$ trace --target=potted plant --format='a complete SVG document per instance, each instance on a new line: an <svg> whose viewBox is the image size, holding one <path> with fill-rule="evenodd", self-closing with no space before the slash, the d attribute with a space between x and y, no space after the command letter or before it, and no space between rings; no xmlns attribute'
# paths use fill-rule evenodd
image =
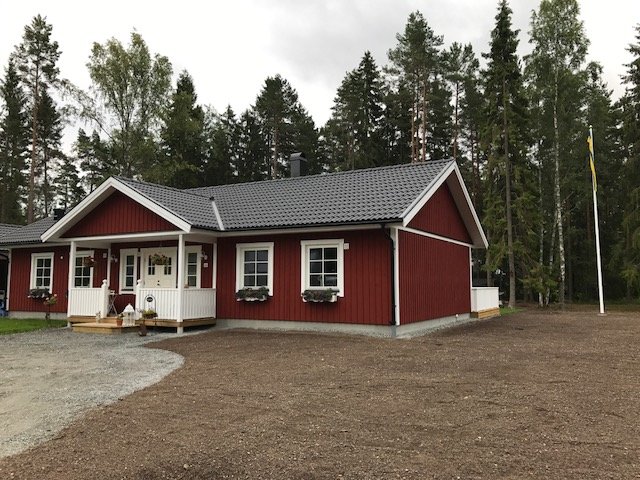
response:
<svg viewBox="0 0 640 480"><path fill-rule="evenodd" d="M85 267L93 268L95 265L95 261L94 257L90 256L85 256L87 257L83 257L82 264Z"/></svg>
<svg viewBox="0 0 640 480"><path fill-rule="evenodd" d="M50 297L49 289L45 288L32 288L34 289L30 289L27 296L32 299L45 299Z"/></svg>
<svg viewBox="0 0 640 480"><path fill-rule="evenodd" d="M337 295L339 291L336 289L328 288L326 289L308 289L303 291L301 295L304 302L319 303L332 303L337 301Z"/></svg>
<svg viewBox="0 0 640 480"><path fill-rule="evenodd" d="M266 301L268 297L269 293L269 289L263 286L263 287L254 288L252 287L246 287L241 289L236 292L236 297L237 301Z"/></svg>
<svg viewBox="0 0 640 480"><path fill-rule="evenodd" d="M150 261L152 265L167 265L169 262L169 257L163 254L157 253L155 253L150 256Z"/></svg>
<svg viewBox="0 0 640 480"><path fill-rule="evenodd" d="M154 309L148 308L150 309L145 309L141 311L141 315L143 319L147 320L148 319L153 319L157 317L157 313Z"/></svg>
<svg viewBox="0 0 640 480"><path fill-rule="evenodd" d="M125 314L121 313L117 315L116 324L118 326L122 326L123 324L123 319L124 315Z"/></svg>

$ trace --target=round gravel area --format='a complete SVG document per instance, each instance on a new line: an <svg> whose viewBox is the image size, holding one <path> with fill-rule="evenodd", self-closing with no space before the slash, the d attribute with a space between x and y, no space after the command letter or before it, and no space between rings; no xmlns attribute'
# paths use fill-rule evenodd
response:
<svg viewBox="0 0 640 480"><path fill-rule="evenodd" d="M75 334L68 328L35 331L22 334L0 336L0 458L17 453L50 438L85 411L93 407L112 403L123 397L157 382L183 364L183 356L166 350L143 348L144 344L153 341L176 337L176 333L161 333L151 332L145 338L133 333L119 335Z"/></svg>

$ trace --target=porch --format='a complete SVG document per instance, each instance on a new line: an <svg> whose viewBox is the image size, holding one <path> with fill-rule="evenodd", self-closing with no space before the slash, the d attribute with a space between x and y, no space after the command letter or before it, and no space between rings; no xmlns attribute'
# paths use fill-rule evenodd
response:
<svg viewBox="0 0 640 480"><path fill-rule="evenodd" d="M196 237L179 234L164 234L152 239L147 236L137 239L128 237L138 242L119 242L117 238L107 243L106 239L85 239L71 242L69 261L69 283L67 301L67 315L69 323L74 326L74 331L93 331L107 333L120 333L141 323L148 325L176 328L179 334L186 327L215 324L216 308L215 267L215 240L209 237L207 242L196 242ZM101 283L97 284L94 274L101 275ZM130 313L125 313L125 307L132 306ZM123 325L117 325L118 315L122 320Z"/></svg>

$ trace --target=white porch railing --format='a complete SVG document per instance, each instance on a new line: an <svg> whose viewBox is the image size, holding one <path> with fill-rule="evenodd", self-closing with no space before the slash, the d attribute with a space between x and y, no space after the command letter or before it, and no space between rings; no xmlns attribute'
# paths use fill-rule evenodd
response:
<svg viewBox="0 0 640 480"><path fill-rule="evenodd" d="M136 290L136 311L140 311L150 307L155 310L159 319L174 320L179 320L179 298L180 290L173 288L149 288L138 286ZM201 289L193 288L183 289L182 314L182 320L211 317L215 317L215 301L216 303L215 289L211 288ZM153 297L154 301L147 303L147 297Z"/></svg>
<svg viewBox="0 0 640 480"><path fill-rule="evenodd" d="M96 317L98 313L102 319L107 316L109 292L106 279L100 288L73 288L69 289L67 317L78 316L87 316Z"/></svg>
<svg viewBox="0 0 640 480"><path fill-rule="evenodd" d="M471 292L471 312L480 312L499 308L499 287L472 287Z"/></svg>
<svg viewBox="0 0 640 480"><path fill-rule="evenodd" d="M183 305L183 319L190 319L215 317L216 307L216 292L214 288L198 289L190 288L184 290Z"/></svg>

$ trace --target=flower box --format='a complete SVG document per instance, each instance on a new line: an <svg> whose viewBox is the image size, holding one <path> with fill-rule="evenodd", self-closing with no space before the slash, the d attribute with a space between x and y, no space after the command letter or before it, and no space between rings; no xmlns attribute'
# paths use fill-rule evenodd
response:
<svg viewBox="0 0 640 480"><path fill-rule="evenodd" d="M269 289L265 287L261 287L257 288L246 287L241 289L236 292L236 301L247 301L252 302L257 301L261 302L267 300L269 295Z"/></svg>
<svg viewBox="0 0 640 480"><path fill-rule="evenodd" d="M308 289L302 292L301 296L304 302L313 303L333 303L337 301L339 291L335 289Z"/></svg>
<svg viewBox="0 0 640 480"><path fill-rule="evenodd" d="M33 299L43 299L41 300L47 299L50 295L49 290L45 288L35 288L29 290L27 297Z"/></svg>

